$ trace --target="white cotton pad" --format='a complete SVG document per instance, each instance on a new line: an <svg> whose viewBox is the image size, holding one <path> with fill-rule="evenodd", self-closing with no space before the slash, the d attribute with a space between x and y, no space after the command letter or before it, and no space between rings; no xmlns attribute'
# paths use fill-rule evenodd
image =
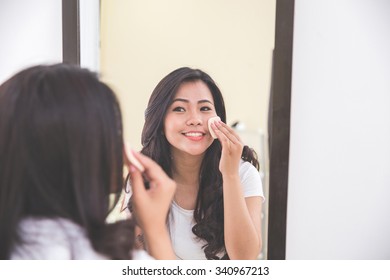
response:
<svg viewBox="0 0 390 280"><path fill-rule="evenodd" d="M125 144L125 154L129 162L141 172L144 172L145 170L144 166L140 163L138 159L134 156L129 145L127 144Z"/></svg>
<svg viewBox="0 0 390 280"><path fill-rule="evenodd" d="M217 138L217 137L211 126L211 124L217 121L220 121L221 120L219 116L215 116L217 117L211 117L208 121L208 128L212 137L215 139Z"/></svg>

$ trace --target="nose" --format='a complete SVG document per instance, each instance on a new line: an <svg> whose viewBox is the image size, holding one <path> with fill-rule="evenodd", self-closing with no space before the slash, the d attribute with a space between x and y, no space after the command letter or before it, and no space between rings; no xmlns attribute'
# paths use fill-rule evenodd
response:
<svg viewBox="0 0 390 280"><path fill-rule="evenodd" d="M198 125L202 125L202 119L199 113L195 112L192 112L189 116L188 120L187 121L187 125L191 125L194 126Z"/></svg>

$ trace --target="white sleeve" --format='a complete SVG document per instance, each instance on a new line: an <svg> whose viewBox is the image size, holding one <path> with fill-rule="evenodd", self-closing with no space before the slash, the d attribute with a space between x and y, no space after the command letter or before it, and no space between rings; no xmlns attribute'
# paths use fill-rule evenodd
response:
<svg viewBox="0 0 390 280"><path fill-rule="evenodd" d="M135 260L156 260L151 256L146 252L147 251L137 249L132 251L132 259Z"/></svg>
<svg viewBox="0 0 390 280"><path fill-rule="evenodd" d="M248 197L259 196L263 198L263 202L265 200L263 192L262 181L260 175L258 171L251 163L242 161L240 165L239 171L239 175L241 180L242 188L243 186L244 197Z"/></svg>

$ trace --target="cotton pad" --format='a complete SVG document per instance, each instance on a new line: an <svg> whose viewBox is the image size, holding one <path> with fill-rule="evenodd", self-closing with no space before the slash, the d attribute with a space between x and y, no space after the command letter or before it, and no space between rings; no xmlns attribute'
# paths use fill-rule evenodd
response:
<svg viewBox="0 0 390 280"><path fill-rule="evenodd" d="M140 163L138 159L134 156L130 147L128 144L125 144L125 154L129 162L141 172L144 172L145 170L144 166Z"/></svg>
<svg viewBox="0 0 390 280"><path fill-rule="evenodd" d="M220 121L221 120L219 116L214 116L216 117L211 117L208 121L208 128L212 137L215 139L217 138L217 137L211 126L211 124L217 121Z"/></svg>

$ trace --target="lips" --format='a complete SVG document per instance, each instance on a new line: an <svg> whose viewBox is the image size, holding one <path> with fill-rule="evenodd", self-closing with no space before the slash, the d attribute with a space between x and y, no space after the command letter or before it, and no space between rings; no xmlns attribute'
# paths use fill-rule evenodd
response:
<svg viewBox="0 0 390 280"><path fill-rule="evenodd" d="M192 141L202 141L200 140L204 139L205 133L198 131L188 131L190 132L186 132L182 133L186 138Z"/></svg>
<svg viewBox="0 0 390 280"><path fill-rule="evenodd" d="M204 135L204 133L198 132L186 132L188 133L183 133L185 136L190 137L200 137Z"/></svg>

